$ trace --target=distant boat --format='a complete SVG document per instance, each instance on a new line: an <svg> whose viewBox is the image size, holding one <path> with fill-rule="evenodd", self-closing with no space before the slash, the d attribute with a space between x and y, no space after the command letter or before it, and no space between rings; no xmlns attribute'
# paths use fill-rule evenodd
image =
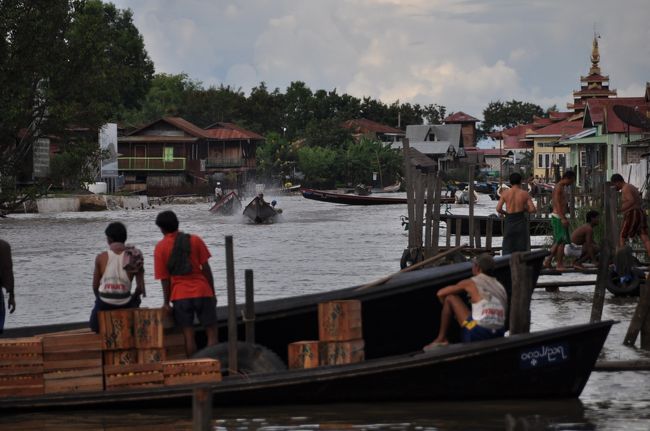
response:
<svg viewBox="0 0 650 431"><path fill-rule="evenodd" d="M304 198L318 201L351 205L384 205L407 204L407 198L382 197L372 196L362 196L350 194L336 193L310 189L302 189L302 193ZM441 197L441 203L454 203L455 199L452 195L452 197Z"/></svg>
<svg viewBox="0 0 650 431"><path fill-rule="evenodd" d="M279 212L274 209L269 203L265 202L263 198L257 195L246 207L243 212L243 214L256 224L267 223L272 222L275 217Z"/></svg>
<svg viewBox="0 0 650 431"><path fill-rule="evenodd" d="M401 182L397 182L396 184L382 188L382 192L392 193L390 192L397 192L399 191L401 186Z"/></svg>
<svg viewBox="0 0 650 431"><path fill-rule="evenodd" d="M209 211L214 214L227 215L232 215L237 211L241 210L242 206L241 201L236 193L233 191L226 194L211 207Z"/></svg>

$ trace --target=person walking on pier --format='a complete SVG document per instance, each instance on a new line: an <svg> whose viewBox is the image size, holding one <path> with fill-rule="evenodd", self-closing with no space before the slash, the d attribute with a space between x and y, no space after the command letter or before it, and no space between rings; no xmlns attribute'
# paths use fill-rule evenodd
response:
<svg viewBox="0 0 650 431"><path fill-rule="evenodd" d="M164 299L163 308L166 312L173 312L175 323L180 326L184 334L186 355L190 357L197 350L194 335L194 319L197 315L200 324L205 328L208 346L217 344L217 328L216 297L212 272L208 261L211 255L203 240L197 235L183 233L178 231L179 221L173 211L164 211L158 214L155 222L164 236L157 244L154 251L154 266L155 278L161 281ZM173 309L169 303L173 303Z"/></svg>
<svg viewBox="0 0 650 431"><path fill-rule="evenodd" d="M13 264L11 252L11 248L8 242L0 239L0 334L3 332L6 312L5 307L4 297L2 289L6 290L8 297L7 302L7 306L10 313L14 313L16 306L14 292L14 285Z"/></svg>
<svg viewBox="0 0 650 431"><path fill-rule="evenodd" d="M550 251L550 255L544 262L544 268L550 268L554 256L556 259L556 269L560 271L566 270L564 263L564 251L565 245L570 243L569 224L567 217L567 213L569 212L568 201L565 188L571 185L575 182L576 176L573 171L567 170L562 176L559 182L555 185L552 196L552 205L553 211L551 215L551 223L553 231L553 244Z"/></svg>
<svg viewBox="0 0 650 431"><path fill-rule="evenodd" d="M619 242L619 247L622 248L628 240L636 237L640 237L649 256L650 256L650 238L648 234L648 228L646 216L642 208L642 202L641 195L637 188L633 185L625 182L623 178L620 174L613 174L610 180L616 188L622 194L622 199L620 211L623 215L623 222L621 228Z"/></svg>
<svg viewBox="0 0 650 431"><path fill-rule="evenodd" d="M461 281L455 285L444 287L437 292L437 296L443 305L441 316L439 333L435 340L422 349L427 351L438 346L448 345L448 330L454 317L462 329L462 342L469 342L501 337L505 334L505 319L507 308L507 294L504 287L492 274L495 264L493 257L485 252L474 259L472 269L473 277ZM465 292L471 300L471 310L466 306L461 296Z"/></svg>
<svg viewBox="0 0 650 431"><path fill-rule="evenodd" d="M127 230L123 223L113 222L108 225L105 231L106 239L110 248L96 256L92 283L93 291L96 297L95 304L91 312L90 321L90 328L95 332L99 332L98 312L103 311L130 308L139 308L141 301L140 296L144 294L144 271L140 251L130 246L126 247ZM140 258L136 266L130 257L131 253L138 254ZM135 292L131 292L132 282L135 277L136 283Z"/></svg>
<svg viewBox="0 0 650 431"><path fill-rule="evenodd" d="M526 213L535 213L536 209L530 194L521 188L522 175L516 172L510 175L511 188L502 192L496 208L498 214L505 216L504 225L504 232L502 248L502 255L506 255L518 251L527 251L530 237L530 233L526 217ZM505 203L506 210L502 209Z"/></svg>

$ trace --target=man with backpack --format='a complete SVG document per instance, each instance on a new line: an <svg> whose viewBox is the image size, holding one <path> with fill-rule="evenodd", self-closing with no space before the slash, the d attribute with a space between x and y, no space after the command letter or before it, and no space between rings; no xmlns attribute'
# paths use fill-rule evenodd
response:
<svg viewBox="0 0 650 431"><path fill-rule="evenodd" d="M176 325L180 326L184 334L186 355L190 357L196 350L196 345L194 337L194 317L198 317L200 324L205 328L208 347L217 343L217 328L216 297L212 272L208 261L211 255L203 240L199 236L178 232L179 221L173 211L163 211L156 217L156 223L164 237L157 244L154 251L154 273L156 279L161 280L164 299L163 309L167 312L172 312L171 302L173 305L173 314Z"/></svg>

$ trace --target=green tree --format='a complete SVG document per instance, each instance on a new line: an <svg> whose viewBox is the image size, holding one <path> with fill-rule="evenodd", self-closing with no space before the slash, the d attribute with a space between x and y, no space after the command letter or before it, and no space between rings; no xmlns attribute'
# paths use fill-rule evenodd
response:
<svg viewBox="0 0 650 431"><path fill-rule="evenodd" d="M356 184L360 183L369 184L372 182L373 172L377 172L382 186L392 184L395 180L401 176L402 168L402 156L400 151L391 148L390 144L384 144L378 141L363 136L358 142L352 143L346 149L343 162L345 171L345 178L347 183Z"/></svg>
<svg viewBox="0 0 650 431"><path fill-rule="evenodd" d="M490 102L483 112L484 119L482 123L481 130L483 136L493 131L510 128L520 124L524 124L532 122L534 116L541 116L545 113L540 106L527 102L523 102L515 100L504 102L498 101L494 102Z"/></svg>
<svg viewBox="0 0 650 431"><path fill-rule="evenodd" d="M69 142L62 151L51 158L50 165L50 180L64 190L79 190L83 184L93 182L101 165L101 160L107 157L106 152L101 150L94 141L84 140Z"/></svg>
<svg viewBox="0 0 650 431"><path fill-rule="evenodd" d="M0 192L0 208L11 209L22 196L33 196L39 192L35 188L18 190L10 185L21 175L23 166L29 165L33 143L43 136L53 137L66 144L73 134L69 126L74 125L96 130L107 120L117 119L119 112L137 108L147 91L154 66L147 56L142 38L132 22L131 12L97 0L80 0L72 2L65 0L3 0L0 4L0 120L0 176L7 185ZM22 178L29 182L33 178Z"/></svg>
<svg viewBox="0 0 650 431"><path fill-rule="evenodd" d="M293 168L296 162L296 156L294 148L286 139L276 132L273 132L266 135L265 143L258 147L256 152L257 168L257 173L260 178L264 180L271 180L275 177L280 177L284 180L287 176L291 176Z"/></svg>
<svg viewBox="0 0 650 431"><path fill-rule="evenodd" d="M308 123L303 134L307 146L314 147L338 148L353 140L349 130L342 127L340 121L332 118L319 120L313 119Z"/></svg>
<svg viewBox="0 0 650 431"><path fill-rule="evenodd" d="M310 185L319 187L326 186L333 186L337 177L338 178L340 164L338 162L340 158L338 151L329 148L317 147L303 147L298 150L298 168L305 176L305 182Z"/></svg>

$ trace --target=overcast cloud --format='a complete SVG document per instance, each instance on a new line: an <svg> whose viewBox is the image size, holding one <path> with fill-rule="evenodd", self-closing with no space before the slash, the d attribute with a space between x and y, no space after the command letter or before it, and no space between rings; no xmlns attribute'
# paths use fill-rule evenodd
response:
<svg viewBox="0 0 650 431"><path fill-rule="evenodd" d="M555 104L564 110L572 92L579 87L579 76L587 74L594 28L600 33L601 67L620 96L641 96L650 75L650 3L646 0L484 0L252 0L248 1L182 0L116 0L117 7L130 8L158 72L173 73L184 72L207 85L227 84L248 91L262 80L270 87L284 90L291 81L303 80L313 89L334 89L357 96L370 96L388 103L398 100L424 104L435 103L444 105L451 111L463 111L479 118L489 101L516 99L534 102L545 108Z"/></svg>

